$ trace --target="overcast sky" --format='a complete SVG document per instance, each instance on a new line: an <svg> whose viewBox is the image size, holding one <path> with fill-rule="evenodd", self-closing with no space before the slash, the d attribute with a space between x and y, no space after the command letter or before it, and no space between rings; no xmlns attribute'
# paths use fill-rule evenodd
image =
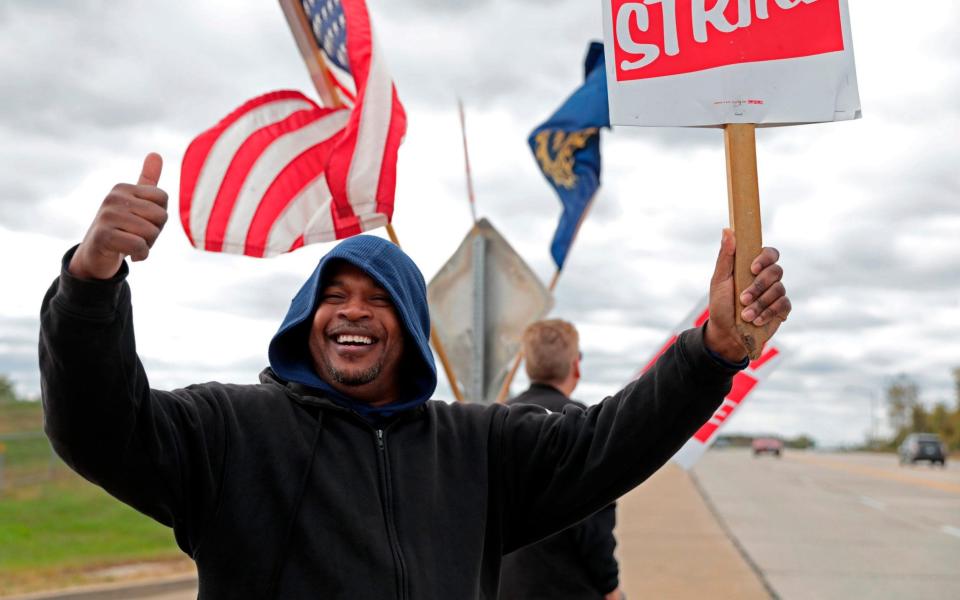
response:
<svg viewBox="0 0 960 600"><path fill-rule="evenodd" d="M25 394L39 394L36 348L39 305L65 250L81 239L101 200L116 182L135 181L144 154L158 150L166 160L161 183L171 194L171 220L147 262L134 264L131 276L139 351L154 387L170 388L208 379L253 383L265 363L268 342L300 283L331 245L314 245L277 259L263 260L193 251L178 223L179 163L189 140L251 97L276 89L300 89L312 95L310 81L276 1L6 1L0 4L0 329L0 368ZM895 374L904 373L918 381L924 402L954 401L950 369L960 365L960 41L960 8L951 0L926 0L920 8L891 0L849 0L863 117L860 121L762 130L757 133L765 244L779 247L794 311L776 338L787 354L777 371L749 397L726 431L811 435L824 444L860 442L869 426L869 404ZM456 98L464 98L478 206L545 282L553 274L548 246L561 209L526 148L526 135L580 83L586 43L602 37L599 2L580 0L368 0L375 27L409 117L409 132L400 153L395 224L401 243L430 280L472 225L465 191ZM585 377L575 396L591 403L615 391L658 349L667 334L706 292L727 210L722 134L719 130L617 128L603 137L603 187L574 247L556 292L554 314L577 323L582 335ZM437 397L451 397L443 378Z"/></svg>

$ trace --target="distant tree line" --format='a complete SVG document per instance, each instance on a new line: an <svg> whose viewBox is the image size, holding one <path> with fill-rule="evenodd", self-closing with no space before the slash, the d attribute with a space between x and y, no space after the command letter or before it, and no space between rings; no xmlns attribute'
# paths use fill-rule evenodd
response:
<svg viewBox="0 0 960 600"><path fill-rule="evenodd" d="M791 438L782 438L778 436L742 434L719 435L716 441L719 446L742 447L750 447L754 438L769 437L777 437L783 441L785 447L795 449L805 449L814 448L816 444L815 440L811 437L807 435L801 435Z"/></svg>
<svg viewBox="0 0 960 600"><path fill-rule="evenodd" d="M39 406L38 398L18 394L13 380L6 375L0 373L0 406L21 406L25 403L35 406Z"/></svg>
<svg viewBox="0 0 960 600"><path fill-rule="evenodd" d="M40 403L36 399L18 395L12 380L7 376L0 374L0 436L15 433L35 433L39 434L42 428L42 413Z"/></svg>
<svg viewBox="0 0 960 600"><path fill-rule="evenodd" d="M885 445L889 449L897 448L909 434L926 432L938 434L952 452L960 449L960 366L951 370L954 382L954 398L951 406L945 401L939 401L929 408L920 403L920 387L907 375L901 374L888 384L885 391L889 421L894 432L893 436Z"/></svg>
<svg viewBox="0 0 960 600"><path fill-rule="evenodd" d="M0 375L0 404L11 403L20 400L17 396L13 383L6 375Z"/></svg>

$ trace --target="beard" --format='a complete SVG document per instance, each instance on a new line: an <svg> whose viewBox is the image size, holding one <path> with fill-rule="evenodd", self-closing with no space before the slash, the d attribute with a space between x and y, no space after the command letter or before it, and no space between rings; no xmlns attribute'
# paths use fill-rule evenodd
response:
<svg viewBox="0 0 960 600"><path fill-rule="evenodd" d="M384 358L382 355L376 363L365 369L346 370L342 370L335 367L326 355L322 355L321 359L326 371L337 383L347 386L360 386L370 383L379 377L384 365Z"/></svg>

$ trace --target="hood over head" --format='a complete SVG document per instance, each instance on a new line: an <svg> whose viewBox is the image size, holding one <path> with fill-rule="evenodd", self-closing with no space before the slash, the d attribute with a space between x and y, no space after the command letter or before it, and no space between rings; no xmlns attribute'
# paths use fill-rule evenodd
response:
<svg viewBox="0 0 960 600"><path fill-rule="evenodd" d="M322 258L314 271L293 299L286 317L269 345L269 361L272 369L281 379L321 390L326 397L364 416L376 415L385 417L418 406L430 399L437 385L436 367L429 344L430 324L425 281L416 264L395 244L376 236L356 235L343 241ZM402 361L399 400L389 405L373 407L345 396L318 376L307 343L322 287L337 261L344 261L360 269L378 283L390 296L405 333L405 343Z"/></svg>

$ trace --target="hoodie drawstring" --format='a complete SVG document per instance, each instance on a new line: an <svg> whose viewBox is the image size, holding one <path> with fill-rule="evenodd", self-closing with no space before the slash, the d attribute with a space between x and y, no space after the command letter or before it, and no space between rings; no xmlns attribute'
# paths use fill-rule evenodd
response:
<svg viewBox="0 0 960 600"><path fill-rule="evenodd" d="M312 469L322 428L323 411L318 408L316 430L307 466L303 474L298 493L286 527L286 531L282 540L272 573L267 597L276 599L278 590L279 580L286 558L289 542L296 519L299 512Z"/></svg>

